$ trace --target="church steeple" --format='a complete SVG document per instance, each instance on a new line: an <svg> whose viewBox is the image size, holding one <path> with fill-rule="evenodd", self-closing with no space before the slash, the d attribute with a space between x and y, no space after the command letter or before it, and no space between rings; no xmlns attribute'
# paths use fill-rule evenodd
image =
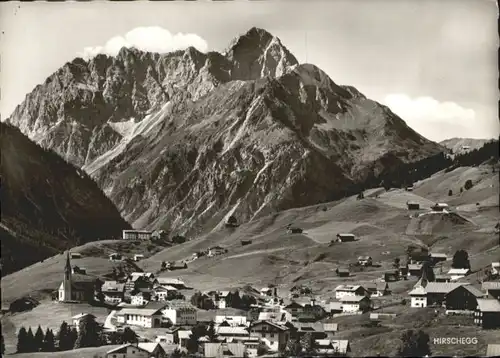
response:
<svg viewBox="0 0 500 358"><path fill-rule="evenodd" d="M64 279L70 281L71 279L71 272L72 272L70 260L70 255L68 250L67 255L65 269L65 275Z"/></svg>

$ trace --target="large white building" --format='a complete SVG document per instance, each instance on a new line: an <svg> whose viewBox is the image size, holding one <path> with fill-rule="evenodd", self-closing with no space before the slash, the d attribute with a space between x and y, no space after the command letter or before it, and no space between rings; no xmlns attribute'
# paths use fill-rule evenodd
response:
<svg viewBox="0 0 500 358"><path fill-rule="evenodd" d="M122 239L127 240L150 240L152 235L152 231L138 230L123 230L122 233Z"/></svg>
<svg viewBox="0 0 500 358"><path fill-rule="evenodd" d="M191 305L188 302L179 300L166 301L167 306L161 310L164 318L168 318L173 325L195 325L197 322L197 310Z"/></svg>
<svg viewBox="0 0 500 358"><path fill-rule="evenodd" d="M117 317L117 322L126 324L131 325L139 326L147 328L154 328L161 327L162 319L162 313L160 309L151 309L129 308L125 308L118 312Z"/></svg>
<svg viewBox="0 0 500 358"><path fill-rule="evenodd" d="M367 290L363 287L359 285L340 285L335 288L335 297L338 301L339 300L344 297L349 296L362 296L367 295Z"/></svg>
<svg viewBox="0 0 500 358"><path fill-rule="evenodd" d="M416 286L413 290L409 292L409 294L411 298L411 307L416 308L420 308L427 307L427 294L425 288L421 286Z"/></svg>

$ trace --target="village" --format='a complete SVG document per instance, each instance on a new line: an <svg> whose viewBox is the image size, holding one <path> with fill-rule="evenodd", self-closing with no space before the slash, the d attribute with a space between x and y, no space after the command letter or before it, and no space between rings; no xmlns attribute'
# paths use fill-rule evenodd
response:
<svg viewBox="0 0 500 358"><path fill-rule="evenodd" d="M399 282L410 282L412 286L400 303L415 311L432 307L436 316L463 316L479 329L500 330L500 262L491 262L491 266L482 273L481 284L471 284L468 279L473 272L464 249L453 253L434 252L409 247L406 262L395 259L391 269L381 273L379 278L371 282L356 282L356 271L373 269L377 265L369 255L358 256L356 263L337 267L334 272L343 283L336 286L332 298L317 297L311 288L298 285L286 290L278 285L259 287L246 286L223 290L200 291L180 278L173 278L168 272L185 269L189 263L204 256L211 258L225 254L229 251L218 245L198 252L181 262L163 262L157 272L114 273L114 280L91 280L85 274L85 269L71 263L82 257L79 253L67 253L66 265L60 269L64 278L54 298L62 304L98 300L107 305L110 313L104 322L97 323L107 337L133 330L133 338L119 347L108 351L101 357L162 357L192 354L205 357L246 357L291 355L309 351L316 356L348 356L351 351L350 339L338 338L343 325L336 323L336 318L364 314L369 326L378 327L382 322L396 318L397 314L383 311L384 301L391 297L393 285ZM125 230L122 240L151 240L156 233L147 231ZM337 233L329 245L346 245L359 239L353 233ZM443 203L436 203L428 213L420 211L420 215L447 213L448 207ZM72 326L78 329L81 321L93 315L83 311L73 317ZM302 233L303 229L289 225L285 229L288 234ZM125 260L125 255L113 253L108 256L110 261ZM414 203L406 203L410 212L421 209ZM451 267L443 273L443 263L452 261ZM140 261L144 255L135 255L129 259ZM226 225L237 225L234 216Z"/></svg>

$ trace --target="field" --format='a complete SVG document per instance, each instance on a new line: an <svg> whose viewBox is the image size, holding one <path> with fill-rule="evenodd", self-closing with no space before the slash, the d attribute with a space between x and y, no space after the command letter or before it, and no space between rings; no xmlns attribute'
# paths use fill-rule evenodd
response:
<svg viewBox="0 0 500 358"><path fill-rule="evenodd" d="M106 259L110 251L124 251L147 254L147 258L136 265L145 271L158 272L162 261L179 261L191 259L193 253L217 245L227 248L228 253L214 257L203 257L187 263L189 268L161 274L161 276L180 278L196 290L235 289L249 284L257 288L270 284L278 285L280 294L286 296L293 285L304 285L312 289L315 296L321 300L331 300L336 285L343 283L363 283L378 280L390 269L395 258L405 261L405 251L409 245L424 245L437 252L446 253L450 258L458 248L469 252L473 273L468 279L477 284L482 277L481 270L500 258L500 249L494 227L499 222L498 199L498 172L493 173L490 167L457 168L449 173L440 172L427 179L415 183L413 191L373 189L365 192L365 199L359 200L353 197L330 203L276 213L245 224L237 228L221 228L177 246L148 250L144 245L139 247L119 247L131 243L103 242L88 244L74 250L84 253L83 259L74 260L74 264L85 266L90 274L102 275L111 271L114 264ZM479 346L432 345L433 354L483 354L487 343L492 343L500 337L499 331L482 331L461 318L447 318L419 310L412 310L400 304L414 284L415 279L388 284L394 294L375 301L382 311L393 311L399 315L396 319L377 328L362 327L368 315L332 318L340 325L339 337L349 339L355 356L367 355L376 351L382 354L394 354L402 329L420 326L433 337L453 336L477 337ZM18 297L29 294L39 294L57 288L60 282L64 265L64 255L58 255L2 279L2 302L7 303ZM45 307L52 309L53 324L59 325L71 312L56 310L55 303L45 303L30 312L1 318L11 347L13 334L25 322L36 325L47 319ZM431 214L412 219L406 207L406 201L419 201L425 213L434 202L448 202L451 208L452 214ZM340 232L353 232L357 237L357 241L330 245L330 241ZM370 255L374 262L374 267L362 268L354 265L359 255ZM351 277L341 278L335 275L336 267L351 267ZM303 234L287 234L286 227L290 224L303 228ZM472 179L474 186L469 190L459 191L467 179ZM451 261L443 263L443 271L450 267ZM251 244L242 246L241 240L252 240ZM452 196L447 195L450 188L453 192Z"/></svg>

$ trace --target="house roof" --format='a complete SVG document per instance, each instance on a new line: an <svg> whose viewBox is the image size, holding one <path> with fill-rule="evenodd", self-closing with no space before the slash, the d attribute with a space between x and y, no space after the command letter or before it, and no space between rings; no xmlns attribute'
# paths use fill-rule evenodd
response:
<svg viewBox="0 0 500 358"><path fill-rule="evenodd" d="M338 233L337 236L344 237L354 237L355 235L351 233Z"/></svg>
<svg viewBox="0 0 500 358"><path fill-rule="evenodd" d="M493 281L487 281L482 283L482 289L485 290L500 290L500 281L495 282Z"/></svg>
<svg viewBox="0 0 500 358"><path fill-rule="evenodd" d="M360 256L359 255L358 260L366 260L373 259L369 256Z"/></svg>
<svg viewBox="0 0 500 358"><path fill-rule="evenodd" d="M432 253L431 251L430 256L432 257L436 257L447 258L447 255L443 253Z"/></svg>
<svg viewBox="0 0 500 358"><path fill-rule="evenodd" d="M249 333L246 327L236 327L218 326L216 330L217 334L222 335L248 335Z"/></svg>
<svg viewBox="0 0 500 358"><path fill-rule="evenodd" d="M495 357L500 356L500 343L498 344L488 344L486 353L486 357Z"/></svg>
<svg viewBox="0 0 500 358"><path fill-rule="evenodd" d="M408 269L411 270L421 270L423 265L421 264L408 264Z"/></svg>
<svg viewBox="0 0 500 358"><path fill-rule="evenodd" d="M326 332L334 332L338 331L338 323L323 323L323 330Z"/></svg>
<svg viewBox="0 0 500 358"><path fill-rule="evenodd" d="M243 357L245 356L246 346L242 343L204 343L204 356L207 357L223 357L221 356Z"/></svg>
<svg viewBox="0 0 500 358"><path fill-rule="evenodd" d="M463 287L476 297L484 297L485 295L485 293L481 291L481 290L476 287L472 285L464 285Z"/></svg>
<svg viewBox="0 0 500 358"><path fill-rule="evenodd" d="M93 316L92 314L86 313L81 313L79 314L78 314L72 317L72 319L79 319L83 317L88 316L88 315Z"/></svg>
<svg viewBox="0 0 500 358"><path fill-rule="evenodd" d="M500 312L500 301L499 301L495 299L485 299L479 298L478 300L477 298L478 306L479 310L483 312Z"/></svg>
<svg viewBox="0 0 500 358"><path fill-rule="evenodd" d="M157 280L159 284L164 285L185 285L185 283L179 279L167 277L157 277Z"/></svg>
<svg viewBox="0 0 500 358"><path fill-rule="evenodd" d="M426 295L426 290L425 288L421 286L418 286L411 291L409 293L410 296L417 296Z"/></svg>
<svg viewBox="0 0 500 358"><path fill-rule="evenodd" d="M456 274L460 275L468 273L470 270L471 269L461 268L453 268L448 271L449 276L450 275L456 275Z"/></svg>
<svg viewBox="0 0 500 358"><path fill-rule="evenodd" d="M127 314L134 315L150 316L157 315L161 315L160 309L150 308L152 309L144 308L125 308L118 312L118 315L123 315Z"/></svg>
<svg viewBox="0 0 500 358"><path fill-rule="evenodd" d="M339 272L348 273L351 271L347 268L337 268L338 273Z"/></svg>
<svg viewBox="0 0 500 358"><path fill-rule="evenodd" d="M119 283L116 281L104 281L104 282L101 288L102 292L106 292L113 291L119 292L124 291L125 285L124 283Z"/></svg>
<svg viewBox="0 0 500 358"><path fill-rule="evenodd" d="M164 350L163 349L159 343L153 342L140 342L142 343L138 343L138 347L150 353L152 353L159 348L160 350Z"/></svg>
<svg viewBox="0 0 500 358"><path fill-rule="evenodd" d="M118 353L126 353L128 347L132 347L131 346L148 353L152 353L156 350L158 346L161 351L165 351L163 349L159 343L139 343L136 345L128 343L120 346L111 350L107 352L107 354Z"/></svg>
<svg viewBox="0 0 500 358"><path fill-rule="evenodd" d="M166 302L166 306L171 309L195 309L189 302L182 300L172 300Z"/></svg>
<svg viewBox="0 0 500 358"><path fill-rule="evenodd" d="M365 299L369 300L368 299L368 297L364 296L345 296L340 299L341 302L359 302Z"/></svg>
<svg viewBox="0 0 500 358"><path fill-rule="evenodd" d="M438 293L445 294L455 289L460 286L469 284L467 283L453 283L433 282L429 282L425 288L426 293Z"/></svg>
<svg viewBox="0 0 500 358"><path fill-rule="evenodd" d="M289 328L282 325L278 324L265 320L259 320L261 321L257 321L251 324L250 327L253 327L262 324L267 324L279 329L283 331L289 330Z"/></svg>
<svg viewBox="0 0 500 358"><path fill-rule="evenodd" d="M386 282L382 282L378 281L376 282L372 282L365 284L364 285L365 288L369 290L385 290L388 285Z"/></svg>
<svg viewBox="0 0 500 358"><path fill-rule="evenodd" d="M340 285L335 288L335 291L339 291L354 292L363 287L359 285Z"/></svg>
<svg viewBox="0 0 500 358"><path fill-rule="evenodd" d="M295 301L294 301L289 304L290 305L285 306L285 309L298 308L304 308L302 307L304 306L299 303Z"/></svg>
<svg viewBox="0 0 500 358"><path fill-rule="evenodd" d="M169 285L156 285L154 288L155 291L176 291L178 290L174 287Z"/></svg>

